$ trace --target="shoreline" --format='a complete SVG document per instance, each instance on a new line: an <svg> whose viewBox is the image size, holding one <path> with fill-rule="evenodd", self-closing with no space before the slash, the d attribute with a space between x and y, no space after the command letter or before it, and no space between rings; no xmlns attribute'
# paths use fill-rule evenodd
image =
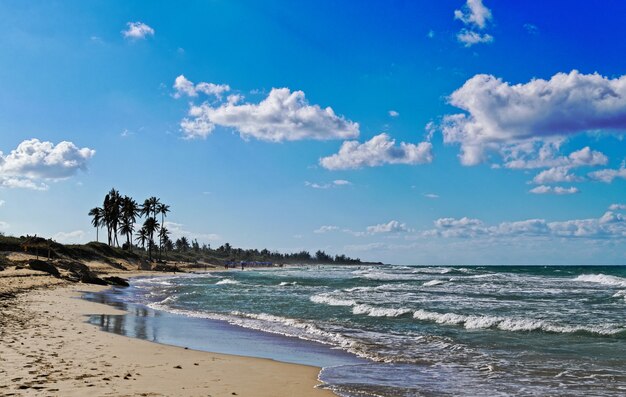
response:
<svg viewBox="0 0 626 397"><path fill-rule="evenodd" d="M108 333L87 322L85 316L126 314L108 305L91 302L81 298L81 293L103 291L110 287L58 282L50 276L29 277L21 274L13 278L4 275L0 280L0 292L9 288L19 293L13 298L3 299L0 307L3 319L0 325L0 395L96 395L125 396L142 395L151 396L168 395L191 396L295 396L311 397L336 396L329 390L314 387L321 383L318 379L321 368L260 358L200 351ZM129 272L124 276L165 276L170 274L148 272ZM24 283L21 287L14 285L18 276Z"/></svg>

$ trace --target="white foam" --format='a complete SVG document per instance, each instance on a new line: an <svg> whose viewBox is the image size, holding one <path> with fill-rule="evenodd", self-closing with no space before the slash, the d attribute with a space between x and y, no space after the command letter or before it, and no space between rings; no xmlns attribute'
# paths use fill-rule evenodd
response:
<svg viewBox="0 0 626 397"><path fill-rule="evenodd" d="M626 279L624 278L602 274L588 274L580 275L573 280L575 281L590 282L602 284L606 285L615 286L626 287Z"/></svg>
<svg viewBox="0 0 626 397"><path fill-rule="evenodd" d="M604 335L613 335L624 331L624 328L616 325L576 326L552 324L543 320L526 318L514 318L490 316L467 315L451 313L440 313L432 312L420 309L413 313L413 317L418 320L435 322L439 324L456 325L461 325L467 329L483 329L494 328L506 331L541 331L557 333L568 333L583 332L594 333Z"/></svg>
<svg viewBox="0 0 626 397"><path fill-rule="evenodd" d="M374 271L366 273L360 275L361 278L378 281L394 281L413 280L417 279L413 274L391 273L387 273L379 271Z"/></svg>
<svg viewBox="0 0 626 397"><path fill-rule="evenodd" d="M411 312L411 309L401 308L384 308L361 304L353 307L353 314L364 314L371 317L396 317L404 315Z"/></svg>
<svg viewBox="0 0 626 397"><path fill-rule="evenodd" d="M278 285L281 286L293 286L297 285L297 282L293 281L294 282L282 282Z"/></svg>
<svg viewBox="0 0 626 397"><path fill-rule="evenodd" d="M434 279L424 283L423 286L433 286L443 284L446 282L443 280Z"/></svg>
<svg viewBox="0 0 626 397"><path fill-rule="evenodd" d="M357 303L353 300L345 299L341 299L333 297L326 293L321 294L310 296L310 301L314 303L325 304L331 306L353 306Z"/></svg>
<svg viewBox="0 0 626 397"><path fill-rule="evenodd" d="M230 279L224 279L214 283L217 285L234 284L240 284L240 282L236 280Z"/></svg>

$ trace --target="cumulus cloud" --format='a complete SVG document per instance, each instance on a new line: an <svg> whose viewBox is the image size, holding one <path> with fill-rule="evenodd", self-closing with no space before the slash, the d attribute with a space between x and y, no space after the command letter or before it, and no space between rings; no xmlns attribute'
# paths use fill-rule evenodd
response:
<svg viewBox="0 0 626 397"><path fill-rule="evenodd" d="M218 126L233 128L245 139L252 138L273 142L292 141L309 139L318 140L345 139L356 138L359 134L359 124L336 114L331 107L322 108L318 105L310 105L302 91L292 91L288 88L273 88L265 99L257 103L242 103L243 97L239 95L229 95L226 101L221 101L217 104L204 103L197 105L192 103L187 116L180 123L184 136L189 139L206 137ZM175 96L187 95L193 97L200 92L220 98L220 94L229 90L230 86L207 83L193 84L181 75L174 82Z"/></svg>
<svg viewBox="0 0 626 397"><path fill-rule="evenodd" d="M218 84L203 82L196 84L185 78L185 75L179 75L175 80L173 87L175 91L173 95L175 98L179 98L185 95L191 97L197 97L199 93L220 98L223 93L230 91L230 86L225 84Z"/></svg>
<svg viewBox="0 0 626 397"><path fill-rule="evenodd" d="M626 204L612 204L609 206L609 210L611 211L615 211L626 210Z"/></svg>
<svg viewBox="0 0 626 397"><path fill-rule="evenodd" d="M339 226L325 225L313 231L317 234L322 234L339 230Z"/></svg>
<svg viewBox="0 0 626 397"><path fill-rule="evenodd" d="M363 143L356 141L347 141L343 143L338 153L327 157L321 158L319 162L321 166L329 170L352 169L379 166L385 164L422 164L432 162L432 144L429 142L422 142L417 145L403 142L396 146L396 141L390 138L388 134L382 133Z"/></svg>
<svg viewBox="0 0 626 397"><path fill-rule="evenodd" d="M475 29L480 30L485 29L488 23L492 18L491 12L482 2L482 0L467 0L465 6L460 10L455 10L454 14L454 18L462 22L468 27L462 29L457 35L457 40L465 45L465 47L470 47L476 44L483 43L490 43L493 41L493 37L486 33L478 33Z"/></svg>
<svg viewBox="0 0 626 397"><path fill-rule="evenodd" d="M515 145L503 148L502 152L511 159L504 163L506 168L517 169L529 169L553 167L561 167L572 168L586 166L596 166L605 165L609 162L607 156L600 152L592 150L588 146L573 152L566 156L558 156L557 152L562 141L560 140L556 141L552 140L538 145L537 142L531 142L527 145ZM509 152L512 150L517 150L514 152Z"/></svg>
<svg viewBox="0 0 626 397"><path fill-rule="evenodd" d="M597 74L582 74L574 70L568 74L559 72L549 80L534 79L527 83L512 85L492 75L475 75L449 97L450 104L467 112L443 117L442 128L445 143L459 144L461 148L460 161L466 165L475 165L485 161L489 152L502 153L509 146L530 146L534 143L563 138L593 130L616 131L626 129L626 76L611 79Z"/></svg>
<svg viewBox="0 0 626 397"><path fill-rule="evenodd" d="M481 29L485 28L488 21L492 19L491 11L482 3L482 0L468 0L461 10L455 10L454 17L467 25L473 25L478 28Z"/></svg>
<svg viewBox="0 0 626 397"><path fill-rule="evenodd" d="M592 172L588 174L591 179L607 183L611 183L616 178L622 179L626 179L626 166L623 162L619 169L604 169Z"/></svg>
<svg viewBox="0 0 626 397"><path fill-rule="evenodd" d="M391 222L385 223L369 226L366 229L368 234L392 233L396 233L409 232L410 230L405 223L401 223L396 220L392 220Z"/></svg>
<svg viewBox="0 0 626 397"><path fill-rule="evenodd" d="M567 188L559 186L551 187L553 186L540 185L530 190L530 193L537 194L547 194L566 195L578 193L579 189L575 187L571 187Z"/></svg>
<svg viewBox="0 0 626 397"><path fill-rule="evenodd" d="M435 221L435 229L424 232L425 235L432 236L434 235L444 237L474 237L485 233L482 221L472 218L464 217L459 219L448 217L446 218L440 218Z"/></svg>
<svg viewBox="0 0 626 397"><path fill-rule="evenodd" d="M555 167L541 172L533 178L533 183L538 184L548 184L564 182L575 182L580 181L580 178L573 174L569 173L569 167Z"/></svg>
<svg viewBox="0 0 626 397"><path fill-rule="evenodd" d="M127 22L127 29L122 31L123 36L128 39L138 40L146 38L148 36L154 36L155 30L143 22L136 21L138 22Z"/></svg>
<svg viewBox="0 0 626 397"><path fill-rule="evenodd" d="M587 238L593 239L606 238L621 239L626 238L626 218L622 215L608 210L599 218L579 219L549 222L544 219L533 219L511 222L504 222L494 226L488 226L478 219L464 218L441 218L434 222L435 228L421 233L425 236L435 236L447 238L472 238L481 236L488 237L517 237L521 236L542 237Z"/></svg>
<svg viewBox="0 0 626 397"><path fill-rule="evenodd" d="M0 186L12 188L26 188L38 190L45 190L49 187L40 180L49 180L54 181L69 178L80 170L86 170L87 162L96 152L89 148L78 148L74 143L65 141L61 142L56 145L50 142L42 142L37 139L30 139L22 142L6 156L0 152Z"/></svg>
<svg viewBox="0 0 626 397"><path fill-rule="evenodd" d="M390 110L388 113L390 117L394 117L394 118L399 116L399 112L398 112L394 110Z"/></svg>
<svg viewBox="0 0 626 397"><path fill-rule="evenodd" d="M493 42L494 38L490 35L486 33L481 33L464 29L462 29L457 35L457 40L462 43L463 43L465 47L470 47L476 44L485 43L489 43Z"/></svg>

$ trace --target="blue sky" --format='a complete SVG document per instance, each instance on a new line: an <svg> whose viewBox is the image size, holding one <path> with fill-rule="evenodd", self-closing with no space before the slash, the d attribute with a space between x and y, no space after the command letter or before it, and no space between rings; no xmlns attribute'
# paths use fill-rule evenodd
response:
<svg viewBox="0 0 626 397"><path fill-rule="evenodd" d="M155 195L173 207L168 226L176 238L183 234L207 243L285 250L315 249L396 263L626 263L626 142L626 42L622 37L626 3L606 0L600 8L583 1L522 2L445 0L441 1L326 2L242 1L155 2L89 1L3 1L0 5L0 231L14 235L38 233L65 242L86 242L96 238L87 214L112 186L139 200Z"/></svg>

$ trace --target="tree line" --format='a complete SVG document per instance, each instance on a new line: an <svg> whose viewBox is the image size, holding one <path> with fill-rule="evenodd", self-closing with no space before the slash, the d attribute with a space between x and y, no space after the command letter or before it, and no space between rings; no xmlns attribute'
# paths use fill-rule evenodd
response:
<svg viewBox="0 0 626 397"><path fill-rule="evenodd" d="M91 218L91 223L96 229L96 240L99 241L99 228L106 228L108 245L119 247L118 235L126 237L126 242L122 245L122 249L132 250L133 233L135 242L140 243L144 251L147 244L149 259L152 260L152 251L158 248L160 255L171 243L169 237L170 233L164 225L165 218L170 210L170 206L163 203L156 197L147 198L141 205L134 199L126 195L122 196L114 187L106 194L101 207L92 208L88 214ZM140 218L144 218L142 226L136 231L135 226ZM158 238L158 247L154 238L156 233ZM161 224L156 218L161 215Z"/></svg>
<svg viewBox="0 0 626 397"><path fill-rule="evenodd" d="M101 207L92 208L88 214L91 218L91 223L96 229L96 241L99 242L99 229L104 228L107 234L107 241L109 246L120 247L119 242L120 237L127 239L120 248L130 251L134 249L133 240L145 251L147 246L149 260L153 260L153 251L158 250L160 260L169 252L191 260L203 259L208 260L231 261L268 261L276 263L316 263L357 264L362 262L359 258L354 259L344 255L338 255L332 256L321 250L312 254L305 250L293 253L281 253L277 251L235 248L226 243L215 249L211 248L210 244L199 244L197 239L191 240L184 236L172 241L169 237L171 233L164 225L166 216L170 211L170 206L163 203L155 196L145 199L141 205L131 197L120 194L114 187L106 194ZM143 222L140 228L136 228L143 218ZM159 240L155 242L155 235Z"/></svg>

